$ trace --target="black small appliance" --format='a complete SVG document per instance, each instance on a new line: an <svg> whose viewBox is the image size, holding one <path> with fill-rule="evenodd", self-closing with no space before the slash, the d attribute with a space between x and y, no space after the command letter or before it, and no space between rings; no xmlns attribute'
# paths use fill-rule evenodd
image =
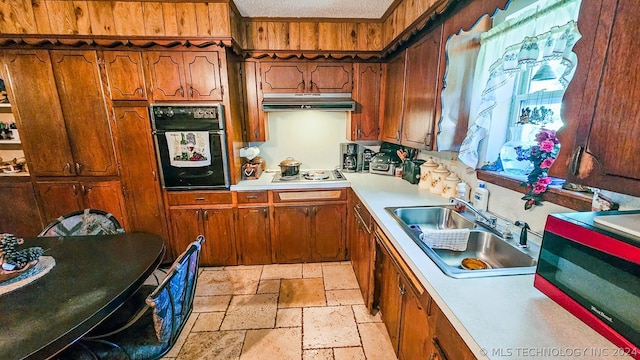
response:
<svg viewBox="0 0 640 360"><path fill-rule="evenodd" d="M346 172L359 172L363 170L363 159L364 147L360 145L353 143L341 143L340 160L340 167L341 171Z"/></svg>

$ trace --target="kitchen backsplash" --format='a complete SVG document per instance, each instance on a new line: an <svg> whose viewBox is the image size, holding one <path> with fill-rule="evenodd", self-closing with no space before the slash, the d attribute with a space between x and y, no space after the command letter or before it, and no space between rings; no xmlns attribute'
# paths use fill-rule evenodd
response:
<svg viewBox="0 0 640 360"><path fill-rule="evenodd" d="M287 157L291 157L301 162L301 169L332 169L339 165L340 143L347 142L346 135L347 112L307 111L295 111L293 112L272 112L268 113L269 138L268 142L252 144L260 149L260 156L264 158L268 169L279 170L278 164Z"/></svg>

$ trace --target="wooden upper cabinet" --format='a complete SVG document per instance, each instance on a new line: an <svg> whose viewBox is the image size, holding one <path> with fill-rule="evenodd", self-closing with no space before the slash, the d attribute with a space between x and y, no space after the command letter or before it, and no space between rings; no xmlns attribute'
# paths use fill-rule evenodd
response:
<svg viewBox="0 0 640 360"><path fill-rule="evenodd" d="M262 97L262 91L260 91L258 78L260 69L260 64L254 61L248 61L243 63L243 69L245 85L245 92L244 96L246 104L245 127L246 131L244 140L248 142L264 142L268 140L267 126L265 120L265 113L261 110Z"/></svg>
<svg viewBox="0 0 640 360"><path fill-rule="evenodd" d="M110 91L111 100L147 100L146 85L144 79L144 74L142 58L140 52L130 51L105 51L103 53Z"/></svg>
<svg viewBox="0 0 640 360"><path fill-rule="evenodd" d="M638 85L638 60L640 49L634 41L640 34L640 24L637 19L637 13L640 9L640 3L633 0L619 0L607 2L583 3L580 13L580 20L591 21L599 16L594 36L595 40L592 47L581 46L580 42L575 46L579 59L576 77L583 73L586 78L584 91L579 92L583 102L571 101L566 113L579 112L579 121L568 178L569 181L592 186L635 196L640 196L640 168L637 157L640 152L640 123L637 119L640 111L640 89ZM573 85L580 85L579 79L574 79L569 86L567 93L571 92ZM588 72L581 71L580 67L583 61L588 65Z"/></svg>
<svg viewBox="0 0 640 360"><path fill-rule="evenodd" d="M322 62L296 62L281 61L277 62L260 62L261 89L265 93L338 93L351 92L353 84L352 64L348 63Z"/></svg>
<svg viewBox="0 0 640 360"><path fill-rule="evenodd" d="M74 176L73 158L68 138L50 58L49 52L45 50L8 50L3 52L3 61L6 67L6 84L12 104L12 109L20 130L23 149L28 161L30 173L37 176Z"/></svg>
<svg viewBox="0 0 640 360"><path fill-rule="evenodd" d="M383 66L383 84L382 93L383 99L380 140L393 143L400 144L401 136L403 112L403 101L405 94L405 88L404 84L405 76L405 72L406 52L402 52L399 56L391 60Z"/></svg>
<svg viewBox="0 0 640 360"><path fill-rule="evenodd" d="M148 62L151 75L153 100L157 101L186 100L198 100L221 101L223 97L223 90L220 81L220 54L216 51L208 51L204 52L147 52Z"/></svg>
<svg viewBox="0 0 640 360"><path fill-rule="evenodd" d="M442 27L438 27L414 45L407 49L404 108L403 114L401 144L414 148L431 150L434 136L433 132L436 113L437 100L440 84L439 78L440 48L442 33Z"/></svg>
<svg viewBox="0 0 640 360"><path fill-rule="evenodd" d="M308 70L309 88L310 92L333 93L351 93L353 86L353 67L351 63L316 63L308 63Z"/></svg>
<svg viewBox="0 0 640 360"><path fill-rule="evenodd" d="M379 121L380 123L379 110L380 106L381 64L377 63L356 63L354 66L354 87L352 92L352 96L356 103L356 109L351 113L350 122L348 129L348 139L352 141L363 140L378 140L380 128Z"/></svg>
<svg viewBox="0 0 640 360"><path fill-rule="evenodd" d="M104 96L96 51L73 51L52 51L51 55L53 68L61 106L70 145L72 150L76 175L91 176L103 176L118 175L118 169L107 107Z"/></svg>
<svg viewBox="0 0 640 360"><path fill-rule="evenodd" d="M104 96L98 59L95 51L69 51L17 50L5 52L4 59L7 69L10 93L19 127L24 140L23 145L31 173L37 176L103 176L118 175L118 170L107 108Z"/></svg>
<svg viewBox="0 0 640 360"><path fill-rule="evenodd" d="M306 78L306 62L260 62L261 88L264 93L285 93L308 92Z"/></svg>

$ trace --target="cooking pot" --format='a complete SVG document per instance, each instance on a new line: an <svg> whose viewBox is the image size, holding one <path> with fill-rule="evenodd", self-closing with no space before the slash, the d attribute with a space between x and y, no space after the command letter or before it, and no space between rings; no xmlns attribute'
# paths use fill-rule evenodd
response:
<svg viewBox="0 0 640 360"><path fill-rule="evenodd" d="M299 169L301 164L302 163L290 157L288 157L288 158L280 162L281 174L283 176L295 176L299 174Z"/></svg>

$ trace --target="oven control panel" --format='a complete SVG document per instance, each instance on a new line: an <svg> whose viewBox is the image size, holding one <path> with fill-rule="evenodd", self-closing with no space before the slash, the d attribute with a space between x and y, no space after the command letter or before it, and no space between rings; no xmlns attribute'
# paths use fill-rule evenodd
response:
<svg viewBox="0 0 640 360"><path fill-rule="evenodd" d="M218 119L218 107L204 107L182 106L156 106L158 105L152 107L153 114L155 119L179 118L202 119Z"/></svg>

